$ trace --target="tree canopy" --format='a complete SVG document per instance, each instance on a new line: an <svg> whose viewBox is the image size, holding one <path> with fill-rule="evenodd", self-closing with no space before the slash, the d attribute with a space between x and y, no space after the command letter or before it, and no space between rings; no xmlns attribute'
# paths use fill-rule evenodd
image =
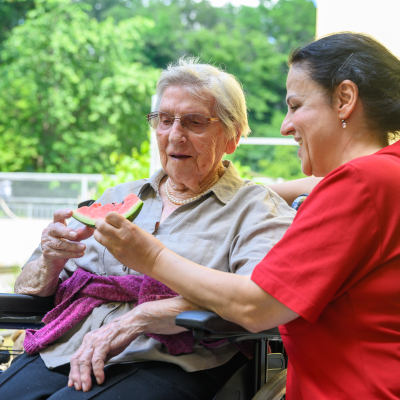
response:
<svg viewBox="0 0 400 400"><path fill-rule="evenodd" d="M147 139L148 129L145 119L160 70L184 55L193 55L224 68L241 80L247 98L250 126L255 136L279 136L279 128L286 111L285 96L286 62L289 51L313 37L315 30L315 6L310 0L297 0L261 1L260 7L212 7L208 1L186 0L0 0L0 94L0 171L27 171L105 173L114 173L115 160L129 156ZM232 158L261 174L289 179L301 176L296 147L283 147L241 146Z"/></svg>

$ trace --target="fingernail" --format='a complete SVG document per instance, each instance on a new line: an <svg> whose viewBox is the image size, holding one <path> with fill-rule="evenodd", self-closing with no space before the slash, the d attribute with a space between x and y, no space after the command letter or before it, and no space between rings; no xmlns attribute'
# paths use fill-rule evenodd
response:
<svg viewBox="0 0 400 400"><path fill-rule="evenodd" d="M77 237L77 233L73 231L72 230L69 234L70 237L72 238L76 238Z"/></svg>
<svg viewBox="0 0 400 400"><path fill-rule="evenodd" d="M72 380L69 380L68 383L68 387L72 387L73 385Z"/></svg>
<svg viewBox="0 0 400 400"><path fill-rule="evenodd" d="M76 390L79 390L79 387L77 383L74 383L74 386Z"/></svg>
<svg viewBox="0 0 400 400"><path fill-rule="evenodd" d="M100 385L101 385L101 383L100 378L96 378L97 384Z"/></svg>
<svg viewBox="0 0 400 400"><path fill-rule="evenodd" d="M82 389L85 393L86 389L86 385L84 382L82 385Z"/></svg>
<svg viewBox="0 0 400 400"><path fill-rule="evenodd" d="M85 247L85 245L83 244L79 244L78 247L80 249L84 249Z"/></svg>

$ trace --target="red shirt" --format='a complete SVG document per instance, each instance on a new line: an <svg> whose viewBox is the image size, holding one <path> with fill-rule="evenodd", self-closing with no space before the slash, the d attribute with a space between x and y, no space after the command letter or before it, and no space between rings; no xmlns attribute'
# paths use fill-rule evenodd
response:
<svg viewBox="0 0 400 400"><path fill-rule="evenodd" d="M313 191L301 207L292 225L281 240L256 267L251 279L275 298L300 315L297 319L280 327L289 357L287 400L334 400L338 399L367 400L400 399L400 141L370 156L358 158L336 169L326 176Z"/></svg>

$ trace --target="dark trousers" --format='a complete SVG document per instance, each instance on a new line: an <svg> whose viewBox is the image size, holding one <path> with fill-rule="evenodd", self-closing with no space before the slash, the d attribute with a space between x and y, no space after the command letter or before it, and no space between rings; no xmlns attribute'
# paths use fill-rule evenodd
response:
<svg viewBox="0 0 400 400"><path fill-rule="evenodd" d="M91 399L102 400L118 399L141 400L211 400L220 388L247 360L241 353L236 354L230 361L222 366L206 370L194 372L186 372L181 367L169 363L153 361L137 363L109 365L105 369L105 382L99 386L92 377L92 389L87 392L77 391L73 388L67 388L69 369L69 364L51 370L47 368L39 355L30 356L25 353L15 359L8 370L0 374L0 400L65 400Z"/></svg>

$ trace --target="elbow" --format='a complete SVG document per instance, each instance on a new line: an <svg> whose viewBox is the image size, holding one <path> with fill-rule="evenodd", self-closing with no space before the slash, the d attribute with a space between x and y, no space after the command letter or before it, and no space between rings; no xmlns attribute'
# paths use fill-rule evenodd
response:
<svg viewBox="0 0 400 400"><path fill-rule="evenodd" d="M51 286L45 287L33 286L26 283L22 281L23 282L18 282L18 280L17 280L14 286L14 294L29 295L41 297L46 297L54 295L56 292L57 286Z"/></svg>
<svg viewBox="0 0 400 400"><path fill-rule="evenodd" d="M258 319L250 318L246 318L246 319L243 324L241 324L246 330L252 333L258 333L266 329L263 323Z"/></svg>
<svg viewBox="0 0 400 400"><path fill-rule="evenodd" d="M265 325L268 325L268 321L265 320L265 316L263 316L258 307L253 305L249 305L244 307L241 313L238 313L240 320L236 322L248 331L252 333L258 333L271 327Z"/></svg>
<svg viewBox="0 0 400 400"><path fill-rule="evenodd" d="M18 277L15 282L14 287L14 293L17 294L24 294L23 291L23 287L20 282Z"/></svg>

